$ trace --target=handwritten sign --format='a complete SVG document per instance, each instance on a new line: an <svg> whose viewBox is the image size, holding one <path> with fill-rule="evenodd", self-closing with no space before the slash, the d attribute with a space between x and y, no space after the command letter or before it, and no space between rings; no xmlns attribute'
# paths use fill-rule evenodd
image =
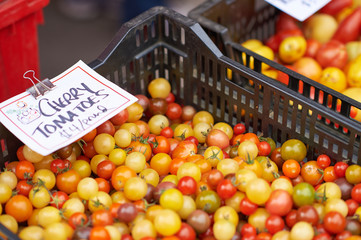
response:
<svg viewBox="0 0 361 240"><path fill-rule="evenodd" d="M80 61L58 76L50 80L56 87L51 91L37 99L25 92L7 100L0 104L0 121L6 127L19 139L33 150L43 155L47 155L55 151L72 143L133 103L137 101L137 98L120 88L97 73L81 61Z"/></svg>
<svg viewBox="0 0 361 240"><path fill-rule="evenodd" d="M321 8L331 1L332 0L264 0L266 1L274 6L278 8L282 11L292 16L300 21L304 21L305 20L320 9Z"/></svg>

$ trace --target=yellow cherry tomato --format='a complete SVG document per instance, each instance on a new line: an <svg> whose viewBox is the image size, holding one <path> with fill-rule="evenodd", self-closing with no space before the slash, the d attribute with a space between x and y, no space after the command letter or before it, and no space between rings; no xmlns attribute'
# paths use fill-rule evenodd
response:
<svg viewBox="0 0 361 240"><path fill-rule="evenodd" d="M306 50L307 43L304 37L300 36L292 36L284 39L281 43L279 47L279 56L281 60L285 63L290 64L296 61L301 58L304 54Z"/></svg>

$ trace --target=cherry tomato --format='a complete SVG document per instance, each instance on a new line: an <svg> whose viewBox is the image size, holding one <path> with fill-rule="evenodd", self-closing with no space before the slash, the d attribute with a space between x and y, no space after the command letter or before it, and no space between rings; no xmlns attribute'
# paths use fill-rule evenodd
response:
<svg viewBox="0 0 361 240"><path fill-rule="evenodd" d="M269 233L274 234L280 231L284 228L285 224L283 218L277 215L272 215L268 217L265 223L265 226Z"/></svg>
<svg viewBox="0 0 361 240"><path fill-rule="evenodd" d="M179 239L188 240L195 240L196 238L196 233L194 229L188 224L184 222L182 222L180 230L175 234Z"/></svg>
<svg viewBox="0 0 361 240"><path fill-rule="evenodd" d="M97 130L97 135L101 134L102 133L106 133L112 136L113 136L115 132L115 128L113 124L110 120L107 120L96 128Z"/></svg>
<svg viewBox="0 0 361 240"><path fill-rule="evenodd" d="M297 213L297 221L304 221L309 223L315 226L319 223L319 217L318 213L314 207L310 205L305 205L298 208Z"/></svg>
<svg viewBox="0 0 361 240"><path fill-rule="evenodd" d="M59 209L61 209L62 208L64 204L69 198L68 194L67 194L64 192L60 191L56 191L52 193L52 195L50 205Z"/></svg>
<svg viewBox="0 0 361 240"><path fill-rule="evenodd" d="M361 182L361 166L354 164L352 165L351 165L346 169L345 176L347 181L352 184L357 184Z"/></svg>
<svg viewBox="0 0 361 240"><path fill-rule="evenodd" d="M305 38L302 36L292 36L284 39L281 43L279 47L279 55L281 60L286 63L289 64L294 62L302 57L306 51L306 46L307 44Z"/></svg>
<svg viewBox="0 0 361 240"><path fill-rule="evenodd" d="M170 209L176 211L180 211L183 205L183 196L181 192L177 189L173 188L171 188L166 190L161 194L159 201L160 206L161 206L166 209Z"/></svg>
<svg viewBox="0 0 361 240"><path fill-rule="evenodd" d="M98 186L98 190L101 191L106 192L104 193L109 193L111 189L109 181L104 179L105 178L95 178L96 183L97 181Z"/></svg>
<svg viewBox="0 0 361 240"><path fill-rule="evenodd" d="M197 188L197 182L192 177L188 176L183 176L185 177L180 178L178 182L177 188L181 191L183 195L190 195L195 193Z"/></svg>
<svg viewBox="0 0 361 240"><path fill-rule="evenodd" d="M208 134L206 138L206 142L208 146L217 146L222 149L223 149L229 146L230 142L230 140L226 133L218 129L212 129Z"/></svg>
<svg viewBox="0 0 361 240"><path fill-rule="evenodd" d="M291 210L293 205L292 197L291 197L290 193L285 190L279 189L275 189L277 190L273 190L267 202L266 201L265 207L270 214L275 215L284 216L288 214Z"/></svg>
<svg viewBox="0 0 361 240"><path fill-rule="evenodd" d="M18 179L22 180L32 178L35 172L35 169L34 164L28 161L20 161L16 166L15 173Z"/></svg>
<svg viewBox="0 0 361 240"><path fill-rule="evenodd" d="M342 178L340 177L345 177L346 169L348 168L348 164L345 162L337 162L334 166L334 170L337 177Z"/></svg>
<svg viewBox="0 0 361 240"><path fill-rule="evenodd" d="M208 214L204 211L200 209L195 209L187 218L187 223L199 234L205 234L208 230L211 225L211 219L209 214Z"/></svg>
<svg viewBox="0 0 361 240"><path fill-rule="evenodd" d="M33 211L33 207L29 199L26 197L22 195L15 195L9 199L5 205L5 210L6 214L10 215L15 218L17 222L23 222L27 220L31 217Z"/></svg>
<svg viewBox="0 0 361 240"><path fill-rule="evenodd" d="M324 222L325 229L329 232L333 234L336 234L340 233L344 230L346 225L346 221L345 217L338 212L334 211L331 211L326 214L323 220Z"/></svg>
<svg viewBox="0 0 361 240"><path fill-rule="evenodd" d="M50 169L53 173L57 174L60 173L65 170L66 166L65 165L65 161L59 158L58 159L54 159L51 163L50 165Z"/></svg>
<svg viewBox="0 0 361 240"><path fill-rule="evenodd" d="M205 190L198 194L196 198L196 204L198 209L204 209L206 212L211 213L215 212L219 207L221 203L221 200L217 193L211 190Z"/></svg>
<svg viewBox="0 0 361 240"><path fill-rule="evenodd" d="M168 126L168 127L163 128L160 133L160 135L165 137L168 138L172 138L174 136L174 132L172 128Z"/></svg>
<svg viewBox="0 0 361 240"><path fill-rule="evenodd" d="M330 165L331 161L330 157L324 154L322 154L318 156L317 159L317 165L324 169Z"/></svg>
<svg viewBox="0 0 361 240"><path fill-rule="evenodd" d="M307 46L306 51L304 55L304 57L308 57L315 58L315 57L317 53L317 52L321 46L321 44L318 40L312 39L307 39L306 42L307 42Z"/></svg>
<svg viewBox="0 0 361 240"><path fill-rule="evenodd" d="M336 67L340 69L343 69L347 62L348 57L346 48L344 44L337 40L331 40L324 44L323 44L317 52L316 57L317 62L324 68L329 67Z"/></svg>
<svg viewBox="0 0 361 240"><path fill-rule="evenodd" d="M316 161L308 161L302 166L301 171L301 175L304 181L309 183L314 186L322 182L323 178L323 170L318 166Z"/></svg>
<svg viewBox="0 0 361 240"><path fill-rule="evenodd" d="M91 229L90 234L89 240L109 240L111 239L109 234L107 230L104 226L96 226Z"/></svg>
<svg viewBox="0 0 361 240"><path fill-rule="evenodd" d="M310 205L314 202L315 192L315 191L312 185L308 183L304 182L302 182L293 187L295 188L294 189L292 197L295 205L299 207L305 205Z"/></svg>
<svg viewBox="0 0 361 240"><path fill-rule="evenodd" d="M305 144L300 141L301 140L294 139L290 139L288 140L282 144L281 149L281 155L284 160L293 159L299 162L300 162L306 157L307 151Z"/></svg>
<svg viewBox="0 0 361 240"><path fill-rule="evenodd" d="M233 131L235 135L243 134L246 130L245 125L241 123L236 124L233 128Z"/></svg>
<svg viewBox="0 0 361 240"><path fill-rule="evenodd" d="M28 196L31 189L32 189L33 185L28 182L28 180L21 180L17 183L16 188L17 193L25 196Z"/></svg>
<svg viewBox="0 0 361 240"><path fill-rule="evenodd" d="M132 169L126 166L123 165L118 167L113 171L111 179L112 187L113 185L114 189L119 191L120 189L124 188L125 182L129 179L136 176L136 172Z"/></svg>
<svg viewBox="0 0 361 240"><path fill-rule="evenodd" d="M77 191L77 186L79 182L81 179L80 175L74 170L71 169L71 170L65 172L57 175L56 180L56 185L59 190L64 192L68 194L70 194Z"/></svg>
<svg viewBox="0 0 361 240"><path fill-rule="evenodd" d="M300 163L293 159L289 159L285 161L282 166L282 170L285 176L290 177L288 178L293 178L297 177L300 173L301 172L301 168Z"/></svg>
<svg viewBox="0 0 361 240"><path fill-rule="evenodd" d="M88 218L86 214L81 212L76 212L70 216L68 220L68 224L74 229L81 227L87 224L88 220Z"/></svg>
<svg viewBox="0 0 361 240"><path fill-rule="evenodd" d="M126 122L128 118L129 114L127 109L124 109L110 119L111 123L114 125L119 125L119 126Z"/></svg>
<svg viewBox="0 0 361 240"><path fill-rule="evenodd" d="M224 179L220 181L217 186L217 193L222 200L223 198L223 200L231 198L237 191L237 189L233 184L231 180L227 179Z"/></svg>
<svg viewBox="0 0 361 240"><path fill-rule="evenodd" d="M113 219L110 211L104 209L100 209L92 213L91 217L91 221L93 226L103 226L112 225L113 223Z"/></svg>
<svg viewBox="0 0 361 240"><path fill-rule="evenodd" d="M329 166L324 169L324 176L323 178L325 182L334 182L337 178L337 177L334 170L334 166Z"/></svg>
<svg viewBox="0 0 361 240"><path fill-rule="evenodd" d="M262 142L259 142L257 146L258 148L258 155L261 156L268 156L271 152L271 147L269 143L265 141L260 141Z"/></svg>
<svg viewBox="0 0 361 240"><path fill-rule="evenodd" d="M116 167L114 163L113 162L109 160L107 160L100 162L97 166L97 175L102 178L106 179L110 179L110 176L111 178L113 172Z"/></svg>
<svg viewBox="0 0 361 240"><path fill-rule="evenodd" d="M247 235L251 235L255 236L257 235L257 231L255 227L252 225L248 223L246 223L242 226L241 231L241 235L243 236Z"/></svg>
<svg viewBox="0 0 361 240"><path fill-rule="evenodd" d="M291 228L296 224L297 220L297 210L294 209L290 211L286 216L286 223L289 228Z"/></svg>
<svg viewBox="0 0 361 240"><path fill-rule="evenodd" d="M352 199L359 203L361 203L361 184L359 184L361 183L357 184L352 188L351 195Z"/></svg>
<svg viewBox="0 0 361 240"><path fill-rule="evenodd" d="M154 141L150 143L150 145L152 149L153 154L162 153L169 153L170 151L170 144L167 137L163 136L156 136Z"/></svg>
<svg viewBox="0 0 361 240"><path fill-rule="evenodd" d="M83 152L86 157L90 158L94 157L97 153L95 150L94 146L93 141L90 141L83 145Z"/></svg>
<svg viewBox="0 0 361 240"><path fill-rule="evenodd" d="M172 102L174 103L169 103L167 107L166 113L165 113L167 117L171 120L173 120L181 118L182 112L182 107L177 103Z"/></svg>
<svg viewBox="0 0 361 240"><path fill-rule="evenodd" d="M252 214L258 209L258 205L252 202L246 197L245 197L241 200L240 205L240 210L243 214L248 216Z"/></svg>
<svg viewBox="0 0 361 240"><path fill-rule="evenodd" d="M178 214L175 212L169 209L163 209L165 210L161 210L154 220L154 226L157 232L162 235L165 236L171 236L177 233L181 228L181 220Z"/></svg>
<svg viewBox="0 0 361 240"><path fill-rule="evenodd" d="M356 200L352 199L349 199L344 202L346 203L348 208L348 212L347 216L353 216L359 206L359 204Z"/></svg>

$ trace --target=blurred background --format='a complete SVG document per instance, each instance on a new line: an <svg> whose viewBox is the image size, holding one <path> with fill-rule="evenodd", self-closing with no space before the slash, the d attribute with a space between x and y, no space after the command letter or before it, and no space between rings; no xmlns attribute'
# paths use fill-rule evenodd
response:
<svg viewBox="0 0 361 240"><path fill-rule="evenodd" d="M167 6L185 15L192 9L206 0L51 0L48 6L43 9L45 24L38 27L39 43L40 71L41 78L53 78L71 66L79 60L89 63L93 60L103 51L120 27L122 23L138 15L153 6Z"/></svg>

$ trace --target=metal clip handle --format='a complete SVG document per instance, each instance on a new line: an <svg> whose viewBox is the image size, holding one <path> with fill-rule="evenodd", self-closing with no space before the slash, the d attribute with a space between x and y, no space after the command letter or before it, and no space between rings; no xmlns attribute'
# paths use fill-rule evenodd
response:
<svg viewBox="0 0 361 240"><path fill-rule="evenodd" d="M55 88L55 85L54 85L50 82L48 78L45 79L41 81L35 77L35 71L33 70L29 70L25 72L23 76L24 79L28 79L32 82L33 86L33 87L28 88L27 91L28 92L36 99L37 99L41 96L44 96L44 94L50 91ZM32 76L25 76L29 73L32 73ZM37 83L34 82L35 79Z"/></svg>

